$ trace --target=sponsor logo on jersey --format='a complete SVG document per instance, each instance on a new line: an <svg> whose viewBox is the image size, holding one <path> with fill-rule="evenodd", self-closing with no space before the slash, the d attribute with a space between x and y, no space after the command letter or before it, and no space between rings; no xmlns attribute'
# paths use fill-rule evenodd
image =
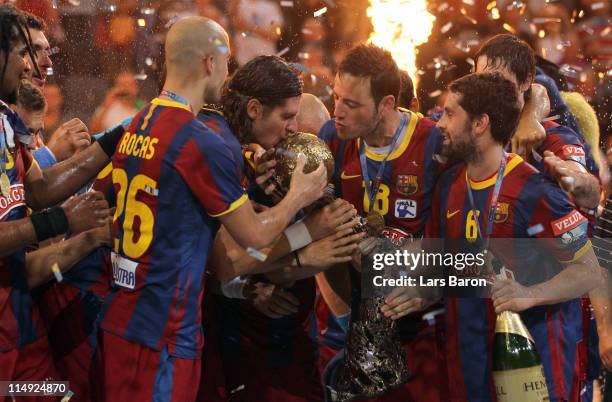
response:
<svg viewBox="0 0 612 402"><path fill-rule="evenodd" d="M506 221L508 217L509 211L509 204L507 203L499 202L496 207L494 219L495 224L496 223L502 223Z"/></svg>
<svg viewBox="0 0 612 402"><path fill-rule="evenodd" d="M551 223L552 231L555 236L559 236L565 233L570 231L578 226L587 220L579 211L575 210L564 217L561 218L552 222Z"/></svg>
<svg viewBox="0 0 612 402"><path fill-rule="evenodd" d="M586 157L584 149L580 146L574 145L563 145L562 150L563 156L565 160L572 160L584 165L586 164Z"/></svg>
<svg viewBox="0 0 612 402"><path fill-rule="evenodd" d="M115 285L129 289L133 290L135 286L137 263L126 258L114 252L111 252L111 262L113 270L113 277Z"/></svg>
<svg viewBox="0 0 612 402"><path fill-rule="evenodd" d="M25 195L24 188L23 184L15 184L12 185L8 196L4 196L0 195L0 219L2 219L6 216L13 210L16 208L21 207L26 205L25 200Z"/></svg>
<svg viewBox="0 0 612 402"><path fill-rule="evenodd" d="M382 231L383 236L387 237L395 246L402 247L411 237L411 235L397 228L391 227L385 227Z"/></svg>
<svg viewBox="0 0 612 402"><path fill-rule="evenodd" d="M342 171L341 175L341 179L346 180L350 179L359 178L361 177L361 174L353 175L349 175L344 171Z"/></svg>
<svg viewBox="0 0 612 402"><path fill-rule="evenodd" d="M415 194L418 190L418 179L416 175L398 175L396 181L396 188L399 193L405 195L411 195Z"/></svg>
<svg viewBox="0 0 612 402"><path fill-rule="evenodd" d="M458 214L461 210L457 210L452 212L449 210L447 210L446 217L448 219L450 219Z"/></svg>
<svg viewBox="0 0 612 402"><path fill-rule="evenodd" d="M407 199L396 199L395 204L395 217L402 219L411 219L416 218L417 214L417 203L415 200Z"/></svg>

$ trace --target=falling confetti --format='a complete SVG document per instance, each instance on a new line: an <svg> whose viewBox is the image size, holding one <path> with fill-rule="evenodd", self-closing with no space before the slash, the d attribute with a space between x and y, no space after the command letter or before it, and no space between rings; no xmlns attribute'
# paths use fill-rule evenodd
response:
<svg viewBox="0 0 612 402"><path fill-rule="evenodd" d="M154 8L146 7L141 9L141 13L145 15L151 15L155 13L155 9Z"/></svg>
<svg viewBox="0 0 612 402"><path fill-rule="evenodd" d="M463 8L462 7L460 11L463 16L473 24L475 25L478 24L477 20L476 20L472 17L468 15L467 11Z"/></svg>
<svg viewBox="0 0 612 402"><path fill-rule="evenodd" d="M142 71L139 73L134 75L134 79L138 81L143 81L147 79L148 75L143 71Z"/></svg>
<svg viewBox="0 0 612 402"><path fill-rule="evenodd" d="M559 18L549 18L541 17L537 17L532 19L532 22L536 24L543 24L551 22L557 23L561 23L563 19Z"/></svg>
<svg viewBox="0 0 612 402"><path fill-rule="evenodd" d="M441 95L442 94L442 90L436 90L434 91L429 93L429 97L434 98L435 98Z"/></svg>
<svg viewBox="0 0 612 402"><path fill-rule="evenodd" d="M324 7L314 12L313 15L316 19L327 12L327 7Z"/></svg>
<svg viewBox="0 0 612 402"><path fill-rule="evenodd" d="M54 72L53 68L51 67L47 67L46 72L47 76L53 76Z"/></svg>
<svg viewBox="0 0 612 402"><path fill-rule="evenodd" d="M57 9L57 0L53 0L51 1L52 7L53 9Z"/></svg>
<svg viewBox="0 0 612 402"><path fill-rule="evenodd" d="M291 49L288 47L283 48L282 50L277 53L276 54L277 57L281 57L289 51Z"/></svg>
<svg viewBox="0 0 612 402"><path fill-rule="evenodd" d="M77 7L80 6L80 0L68 0L68 3L73 6Z"/></svg>
<svg viewBox="0 0 612 402"><path fill-rule="evenodd" d="M516 34L516 30L510 25L507 23L503 23L503 28L509 32Z"/></svg>
<svg viewBox="0 0 612 402"><path fill-rule="evenodd" d="M494 20L496 20L500 19L500 14L499 9L495 8L494 7L491 11L491 15Z"/></svg>
<svg viewBox="0 0 612 402"><path fill-rule="evenodd" d="M474 1L475 0L462 0L462 4L463 3L467 5L472 6L475 4Z"/></svg>
<svg viewBox="0 0 612 402"><path fill-rule="evenodd" d="M452 28L453 24L453 23L449 21L449 22L442 26L440 30L441 33L444 34L446 33Z"/></svg>
<svg viewBox="0 0 612 402"><path fill-rule="evenodd" d="M282 7L287 7L289 8L294 7L294 2L292 1L280 1L281 8Z"/></svg>
<svg viewBox="0 0 612 402"><path fill-rule="evenodd" d="M308 52L301 52L299 53L298 54L298 58L303 59L301 60L306 60L310 58L310 56Z"/></svg>
<svg viewBox="0 0 612 402"><path fill-rule="evenodd" d="M147 57L146 59L145 57L145 64L148 66L152 66L153 62L152 58L151 57Z"/></svg>
<svg viewBox="0 0 612 402"><path fill-rule="evenodd" d="M495 8L497 7L497 5L496 1L491 1L493 2L488 3L486 7L487 10L490 11Z"/></svg>
<svg viewBox="0 0 612 402"><path fill-rule="evenodd" d="M605 7L605 3L603 2L599 2L591 4L591 9L593 10L597 10L601 9Z"/></svg>
<svg viewBox="0 0 612 402"><path fill-rule="evenodd" d="M137 21L139 27L144 27L146 26L146 22L145 19L141 18L140 17Z"/></svg>

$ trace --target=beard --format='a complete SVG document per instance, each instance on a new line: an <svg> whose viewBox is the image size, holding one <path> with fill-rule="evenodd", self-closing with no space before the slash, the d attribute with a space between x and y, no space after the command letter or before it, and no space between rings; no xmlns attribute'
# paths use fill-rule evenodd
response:
<svg viewBox="0 0 612 402"><path fill-rule="evenodd" d="M479 153L475 137L470 133L464 138L454 140L449 136L447 132L443 131L445 138L449 140L448 144L443 144L441 150L442 155L456 161L460 161L469 162L478 159Z"/></svg>

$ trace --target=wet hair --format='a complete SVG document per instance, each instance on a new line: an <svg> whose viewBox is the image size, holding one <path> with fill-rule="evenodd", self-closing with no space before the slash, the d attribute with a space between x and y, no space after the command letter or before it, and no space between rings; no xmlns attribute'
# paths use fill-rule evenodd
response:
<svg viewBox="0 0 612 402"><path fill-rule="evenodd" d="M411 105L411 103L415 96L413 81L412 80L406 71L402 70L400 71L401 81L401 87L397 104L398 106L409 109Z"/></svg>
<svg viewBox="0 0 612 402"><path fill-rule="evenodd" d="M18 105L24 109L28 111L39 112L44 110L46 106L46 101L43 92L39 88L35 86L29 81L23 80L19 88L18 97Z"/></svg>
<svg viewBox="0 0 612 402"><path fill-rule="evenodd" d="M27 21L23 13L12 5L4 4L0 6L0 50L3 55L3 67L0 73L0 85L3 85L5 73L8 65L8 58L14 44L19 41L23 41L25 43L31 59L35 62L33 67L38 75L40 75L39 69L35 61L36 60L35 53L32 46L31 39L27 26Z"/></svg>
<svg viewBox="0 0 612 402"><path fill-rule="evenodd" d="M401 83L400 71L390 52L374 45L369 44L367 45L360 45L355 47L349 51L341 62L338 69L339 74L347 73L356 77L366 78L370 78L371 95L377 108L383 97L390 95L394 96L397 104L400 93Z"/></svg>
<svg viewBox="0 0 612 402"><path fill-rule="evenodd" d="M230 127L241 143L250 142L252 133L252 122L247 112L247 104L252 99L256 99L264 106L264 113L268 113L274 108L284 104L287 99L302 95L303 84L296 70L279 57L275 56L258 56L239 68L224 86L220 102L222 110Z"/></svg>
<svg viewBox="0 0 612 402"><path fill-rule="evenodd" d="M517 91L514 84L499 74L493 73L468 74L452 82L448 87L451 92L462 95L457 103L467 112L471 120L484 114L488 115L492 138L497 142L504 145L509 141L517 128L520 114L520 109L518 105Z"/></svg>
<svg viewBox="0 0 612 402"><path fill-rule="evenodd" d="M513 73L516 77L519 85L534 79L536 70L536 61L534 51L526 42L511 34L499 34L486 41L478 51L475 56L475 60L482 56L487 56L487 66L505 67Z"/></svg>

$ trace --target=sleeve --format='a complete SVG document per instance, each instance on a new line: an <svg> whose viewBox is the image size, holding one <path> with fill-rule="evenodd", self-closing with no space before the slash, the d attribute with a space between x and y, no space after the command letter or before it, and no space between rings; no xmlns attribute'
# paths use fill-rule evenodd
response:
<svg viewBox="0 0 612 402"><path fill-rule="evenodd" d="M588 220L575 207L566 194L561 189L546 180L541 189L541 195L528 229L528 234L533 234L538 238L543 239L546 246L561 263L568 263L580 259L591 247L591 243L588 237Z"/></svg>
<svg viewBox="0 0 612 402"><path fill-rule="evenodd" d="M20 144L19 149L19 153L20 151L23 161L26 177L30 170L35 163L37 163L34 159L32 154L29 148L23 144L19 143Z"/></svg>
<svg viewBox="0 0 612 402"><path fill-rule="evenodd" d="M546 124L546 138L544 142L544 150L552 151L555 155L564 160L572 160L586 167L587 167L587 161L586 163L587 153L582 142L576 133L569 128L554 124Z"/></svg>
<svg viewBox="0 0 612 402"><path fill-rule="evenodd" d="M33 156L39 165L41 169L44 169L51 166L55 165L57 162L53 154L49 148L45 146L38 149L33 152Z"/></svg>
<svg viewBox="0 0 612 402"><path fill-rule="evenodd" d="M207 129L203 133L197 130L185 144L175 163L175 168L179 173L210 216L217 217L225 215L233 211L249 199L240 184L240 178L236 176L237 164L229 148L222 139Z"/></svg>

